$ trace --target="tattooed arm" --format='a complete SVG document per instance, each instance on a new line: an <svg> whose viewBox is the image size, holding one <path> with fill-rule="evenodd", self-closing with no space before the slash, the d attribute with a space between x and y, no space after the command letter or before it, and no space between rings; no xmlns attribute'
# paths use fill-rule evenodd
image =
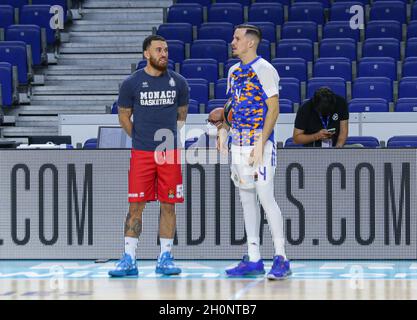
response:
<svg viewBox="0 0 417 320"><path fill-rule="evenodd" d="M132 115L133 113L133 109L128 107L121 107L119 106L118 110L119 122L121 126L130 137L132 137L132 132L133 124L131 120Z"/></svg>

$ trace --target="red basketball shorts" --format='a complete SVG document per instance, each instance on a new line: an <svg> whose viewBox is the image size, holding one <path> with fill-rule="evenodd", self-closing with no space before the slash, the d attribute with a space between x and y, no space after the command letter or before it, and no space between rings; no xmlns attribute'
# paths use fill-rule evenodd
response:
<svg viewBox="0 0 417 320"><path fill-rule="evenodd" d="M184 202L181 166L181 150L151 151L136 150L132 149L131 154L129 176L128 196L129 202L158 201L168 203L180 203Z"/></svg>

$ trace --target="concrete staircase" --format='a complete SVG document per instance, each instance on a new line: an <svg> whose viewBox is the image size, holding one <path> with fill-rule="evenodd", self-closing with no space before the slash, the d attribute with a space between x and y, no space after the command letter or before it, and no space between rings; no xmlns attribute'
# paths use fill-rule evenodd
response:
<svg viewBox="0 0 417 320"><path fill-rule="evenodd" d="M173 0L85 0L81 10L82 19L77 19L65 30L66 36L69 40L60 45L57 63L36 72L44 75L44 85L32 86L32 94L30 98L30 104L18 106L7 112L7 116L16 116L15 126L4 126L2 132L5 139L16 140L31 135L57 135L59 131L58 125L58 114L102 114L110 112L110 107L117 98L119 85L131 72L131 64L139 61L142 56L142 43L145 37L152 33L152 27L157 26L163 22L163 8L169 7Z"/></svg>

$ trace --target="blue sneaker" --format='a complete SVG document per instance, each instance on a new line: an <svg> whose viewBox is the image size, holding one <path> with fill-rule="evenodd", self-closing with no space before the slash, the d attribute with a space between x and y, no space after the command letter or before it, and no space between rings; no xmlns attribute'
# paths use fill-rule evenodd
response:
<svg viewBox="0 0 417 320"><path fill-rule="evenodd" d="M270 271L267 275L267 278L271 280L280 280L288 278L292 273L291 269L290 268L290 264L289 260L285 260L283 256L279 255L278 256L274 256L273 261L273 265Z"/></svg>
<svg viewBox="0 0 417 320"><path fill-rule="evenodd" d="M177 275L181 273L181 269L175 266L173 259L174 259L170 252L165 252L160 256L158 258L157 264L156 266L155 273L159 274L168 275Z"/></svg>
<svg viewBox="0 0 417 320"><path fill-rule="evenodd" d="M115 269L108 272L109 276L114 277L136 276L138 275L138 271L136 263L136 261L132 261L132 260L131 256L125 253L124 253L121 259L117 264Z"/></svg>
<svg viewBox="0 0 417 320"><path fill-rule="evenodd" d="M249 261L249 257L248 255L244 255L240 263L235 267L230 269L226 269L226 275L229 276L244 276L261 275L265 274L264 265L262 259L256 262L253 262Z"/></svg>

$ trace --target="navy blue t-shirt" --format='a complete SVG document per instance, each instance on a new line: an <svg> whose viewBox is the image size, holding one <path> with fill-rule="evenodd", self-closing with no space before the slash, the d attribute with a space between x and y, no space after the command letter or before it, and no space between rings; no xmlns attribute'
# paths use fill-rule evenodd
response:
<svg viewBox="0 0 417 320"><path fill-rule="evenodd" d="M133 108L133 119L132 142L133 149L140 150L153 151L167 139L162 137L166 131L158 131L162 129L170 130L174 138L173 144L168 145L166 149L173 149L177 148L177 107L188 105L189 99L189 90L187 82L181 75L169 70L157 77L147 74L143 68L134 73L123 82L119 92L118 107Z"/></svg>

